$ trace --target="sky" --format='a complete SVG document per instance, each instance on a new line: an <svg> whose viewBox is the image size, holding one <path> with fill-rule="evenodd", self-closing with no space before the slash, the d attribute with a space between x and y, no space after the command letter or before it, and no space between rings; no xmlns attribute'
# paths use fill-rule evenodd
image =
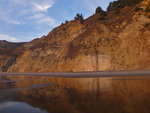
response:
<svg viewBox="0 0 150 113"><path fill-rule="evenodd" d="M33 40L33 39L42 37L43 35L47 35L51 30L67 20L69 21L74 19L75 15L78 13L83 14L85 19L95 13L95 9L99 6L106 10L107 7L110 1L114 1L112 0L0 0L0 40L6 40L12 42L25 42Z"/></svg>

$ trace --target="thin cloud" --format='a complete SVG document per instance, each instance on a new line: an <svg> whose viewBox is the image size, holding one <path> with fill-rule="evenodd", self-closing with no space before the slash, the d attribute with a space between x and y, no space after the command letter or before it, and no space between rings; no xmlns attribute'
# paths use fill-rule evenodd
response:
<svg viewBox="0 0 150 113"><path fill-rule="evenodd" d="M93 2L88 1L90 0L85 0L89 7L93 10L95 10L95 6L96 7L93 3Z"/></svg>
<svg viewBox="0 0 150 113"><path fill-rule="evenodd" d="M43 11L44 12L48 12L46 11L54 5L54 3L52 2L48 4L44 4L32 3L34 8L33 9L34 12Z"/></svg>
<svg viewBox="0 0 150 113"><path fill-rule="evenodd" d="M4 24L4 27L0 26L0 30L4 33L1 34L0 32L0 40L5 40L13 42L18 42L23 41L15 37L19 37L21 33L22 35L21 39L22 37L24 40L28 39L32 39L37 37L41 37L42 32L43 33L47 34L49 31L50 30L60 24L59 23L55 18L52 18L48 12L53 5L54 5L56 0L0 0L0 23ZM34 34L29 36L31 37L25 36L29 34ZM20 33L13 33L17 31ZM27 28L31 27L30 30ZM40 32L40 34L37 33ZM12 32L8 32L9 31L10 31ZM44 32L47 31L46 33ZM11 33L11 35L9 34Z"/></svg>
<svg viewBox="0 0 150 113"><path fill-rule="evenodd" d="M8 24L13 24L18 25L23 24L19 21L14 19L12 19L10 14L6 11L2 12L0 12L0 21L2 21Z"/></svg>
<svg viewBox="0 0 150 113"><path fill-rule="evenodd" d="M60 22L58 22L54 19L50 17L47 16L47 17L42 18L38 20L37 19L37 23L42 24L44 23L49 25L50 26L55 27L60 24L58 23Z"/></svg>
<svg viewBox="0 0 150 113"><path fill-rule="evenodd" d="M7 24L13 24L17 25L26 24L30 24L30 22L33 26L34 22L36 27L38 22L40 25L43 21L43 24L48 25L52 27L56 27L57 24L54 25L54 23L57 23L57 20L49 16L48 17L47 11L55 4L54 0L29 0L3 0L1 1L0 2L0 11L1 9L0 16L0 21L2 21L6 23ZM44 19L45 17L47 21L48 19L51 24L46 24L46 21L44 21Z"/></svg>
<svg viewBox="0 0 150 113"><path fill-rule="evenodd" d="M36 14L34 14L34 15L29 17L28 19L32 19L30 20L35 19L40 19L44 17L44 14L40 13Z"/></svg>
<svg viewBox="0 0 150 113"><path fill-rule="evenodd" d="M26 5L26 0L9 0L9 2L10 2L17 5Z"/></svg>
<svg viewBox="0 0 150 113"><path fill-rule="evenodd" d="M21 40L14 37L8 35L0 34L0 40L6 40L12 42L21 42Z"/></svg>
<svg viewBox="0 0 150 113"><path fill-rule="evenodd" d="M55 4L54 1L50 0L45 0L43 1L33 2L31 3L32 7L32 11L33 15L29 17L30 20L34 20L34 22L40 24L44 24L48 25L52 27L56 27L57 26L59 22L53 18L47 15L47 12L49 8L50 8Z"/></svg>
<svg viewBox="0 0 150 113"><path fill-rule="evenodd" d="M38 24L46 24L52 27L55 27L59 25L59 22L53 18L50 17L45 14L41 13L38 13L34 15L28 18L28 19L32 20L36 20L34 22Z"/></svg>
<svg viewBox="0 0 150 113"><path fill-rule="evenodd" d="M0 20L9 24L21 25L22 23L19 21L8 18L4 17L1 16Z"/></svg>
<svg viewBox="0 0 150 113"><path fill-rule="evenodd" d="M105 11L107 8L107 7L111 1L115 1L113 0L84 0L87 5L88 5L94 12L95 10L98 6L101 6Z"/></svg>

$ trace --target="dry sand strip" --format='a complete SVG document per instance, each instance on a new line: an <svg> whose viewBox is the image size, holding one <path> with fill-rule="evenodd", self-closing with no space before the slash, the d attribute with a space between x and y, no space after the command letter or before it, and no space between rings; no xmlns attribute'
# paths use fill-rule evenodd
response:
<svg viewBox="0 0 150 113"><path fill-rule="evenodd" d="M120 77L135 76L150 76L150 70L145 70L147 71L142 70L144 71L107 71L91 72L61 72L57 73L59 72L53 73L55 72L45 73L0 73L0 76L7 75L11 75L12 77L12 75L16 76L17 75L32 76L36 76L49 77L54 77L69 78L87 78L102 77Z"/></svg>

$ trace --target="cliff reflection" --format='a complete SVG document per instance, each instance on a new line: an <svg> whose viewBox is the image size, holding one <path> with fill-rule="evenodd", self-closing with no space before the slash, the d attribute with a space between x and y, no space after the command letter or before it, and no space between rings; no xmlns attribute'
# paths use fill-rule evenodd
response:
<svg viewBox="0 0 150 113"><path fill-rule="evenodd" d="M5 79L12 81L13 87L16 88L25 88L25 90L21 90L17 93L17 97L19 94L18 100L29 104L34 107L38 107L39 108L47 111L51 113L150 113L150 81L149 83L150 77L124 77L102 78L62 78L40 77L35 77L15 76L17 77L11 76L5 76ZM0 82L0 86L2 86L1 90L3 89L7 90L8 88L6 82L4 82L1 78ZM30 87L33 85L39 85L42 84L48 84L47 86L37 87Z"/></svg>

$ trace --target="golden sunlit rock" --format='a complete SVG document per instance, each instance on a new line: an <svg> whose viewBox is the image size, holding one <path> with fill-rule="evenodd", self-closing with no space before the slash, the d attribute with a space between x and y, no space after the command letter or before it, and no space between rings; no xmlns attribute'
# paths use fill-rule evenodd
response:
<svg viewBox="0 0 150 113"><path fill-rule="evenodd" d="M150 23L150 16L149 12L146 12L144 8L149 7L149 1L146 0L132 7L127 6L121 9L119 14L116 14L116 10L108 11L105 19L100 19L101 16L99 14L95 14L85 20L82 25L79 20L74 20L61 25L57 27L53 30L46 36L44 36L40 39L36 39L12 51L19 51L19 54L15 58L15 60L9 60L14 54L7 55L5 54L1 55L0 65L1 67L0 71L15 72L63 72L92 71L115 70L129 70L150 69L150 27L148 23ZM140 7L144 9L136 12L135 9L136 7ZM9 61L13 61L8 65L7 65Z"/></svg>

